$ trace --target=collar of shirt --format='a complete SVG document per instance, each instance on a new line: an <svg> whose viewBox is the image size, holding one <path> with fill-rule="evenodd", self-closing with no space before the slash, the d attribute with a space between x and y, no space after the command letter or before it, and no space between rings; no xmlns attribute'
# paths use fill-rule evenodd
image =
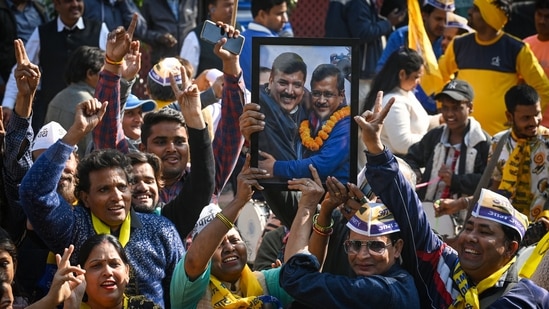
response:
<svg viewBox="0 0 549 309"><path fill-rule="evenodd" d="M57 30L58 32L62 32L65 29L72 30L76 28L80 29L81 30L85 28L84 22L82 17L79 18L76 24L72 27L70 27L64 24L58 16L57 18Z"/></svg>
<svg viewBox="0 0 549 309"><path fill-rule="evenodd" d="M255 31L268 33L272 35L276 35L276 32L275 32L264 26L260 24L254 22L250 22L248 25L248 26L247 30L251 30Z"/></svg>

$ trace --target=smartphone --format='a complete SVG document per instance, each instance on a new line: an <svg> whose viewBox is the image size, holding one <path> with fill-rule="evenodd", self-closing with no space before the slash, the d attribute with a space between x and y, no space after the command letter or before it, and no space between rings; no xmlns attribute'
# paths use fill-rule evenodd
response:
<svg viewBox="0 0 549 309"><path fill-rule="evenodd" d="M201 34L201 39L209 42L215 44L223 37L227 38L227 42L223 46L222 48L236 55L240 55L245 38L240 35L236 38L228 38L224 30L220 27L219 27L214 23L208 20L206 20L202 29Z"/></svg>

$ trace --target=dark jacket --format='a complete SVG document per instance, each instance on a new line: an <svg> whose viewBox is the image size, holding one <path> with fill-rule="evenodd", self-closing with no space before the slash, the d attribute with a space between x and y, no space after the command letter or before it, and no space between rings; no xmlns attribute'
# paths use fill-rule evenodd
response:
<svg viewBox="0 0 549 309"><path fill-rule="evenodd" d="M6 83L8 79L12 68L16 63L16 60L14 50L14 40L18 38L17 31L17 26L15 18L8 6L7 2L4 0L0 0L0 75ZM32 5L33 5L40 15L43 23L47 22L48 20L46 9L43 4L36 0L30 0Z"/></svg>
<svg viewBox="0 0 549 309"><path fill-rule="evenodd" d="M360 72L359 79L371 79L375 74L375 70L377 62L381 55L383 50L381 39L382 35L389 35L392 30L392 26L389 21L380 17L375 6L375 0L350 0L343 4L342 1L337 1L331 0L329 6L325 26L326 37L353 38L359 38L361 43L359 60Z"/></svg>
<svg viewBox="0 0 549 309"><path fill-rule="evenodd" d="M450 188L450 194L467 195L473 195L477 185L487 164L491 142L491 138L486 132L481 129L479 124L474 119L470 118L474 122L473 127L471 121L467 124L466 131L461 143L459 160L457 164L457 171L452 177L452 182ZM437 153L436 149L437 145L441 143L443 134L449 134L446 125L442 125L427 132L421 140L410 147L404 159L417 174L421 168L425 168L421 178L421 183L430 182L434 162L438 160L445 162L446 157L446 153ZM417 190L418 195L421 200L424 200L427 186ZM474 162L474 169L472 173L467 173L466 168L467 164ZM444 156L439 158L436 156Z"/></svg>
<svg viewBox="0 0 549 309"><path fill-rule="evenodd" d="M290 294L295 300L314 308L420 308L418 293L411 275L396 263L386 272L379 275L350 277L319 272L320 266L316 257L310 254L296 254L282 267L280 275L280 286Z"/></svg>
<svg viewBox="0 0 549 309"><path fill-rule="evenodd" d="M161 58L168 57L174 57L179 55L181 50L182 44L186 36L196 26L198 0L189 0L179 1L179 20L174 16L166 0L144 0L142 8L142 12L147 24L147 31L143 39L146 42L151 45L152 49L151 59L151 63L157 63ZM177 43L173 47L169 47L161 43L161 37L166 33L170 33L177 39Z"/></svg>

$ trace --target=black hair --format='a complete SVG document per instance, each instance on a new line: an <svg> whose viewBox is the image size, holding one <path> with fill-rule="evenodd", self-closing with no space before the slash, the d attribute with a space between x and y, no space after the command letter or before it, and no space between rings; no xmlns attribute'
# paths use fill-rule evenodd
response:
<svg viewBox="0 0 549 309"><path fill-rule="evenodd" d="M251 3L251 8L252 18L254 18L258 15L260 10L262 10L268 13L273 7L279 5L283 4L287 0L252 0Z"/></svg>
<svg viewBox="0 0 549 309"><path fill-rule="evenodd" d="M125 265L129 265L129 261L125 251L118 239L114 236L109 234L96 234L91 236L84 242L79 251L78 258L78 264L83 268L85 264L90 255L92 250L99 245L105 242L112 244L115 249L119 255L121 259Z"/></svg>
<svg viewBox="0 0 549 309"><path fill-rule="evenodd" d="M436 7L430 4L427 3L421 6L421 12L425 13L429 15L436 9Z"/></svg>
<svg viewBox="0 0 549 309"><path fill-rule="evenodd" d="M379 72L373 79L371 89L366 98L365 108L360 112L362 113L366 110L371 110L374 106L378 91L382 91L385 93L392 91L396 87L400 85L399 72L404 69L406 75L409 75L413 72L419 71L424 63L422 57L414 50L406 47L402 47L391 54L384 65Z"/></svg>
<svg viewBox="0 0 549 309"><path fill-rule="evenodd" d="M509 113L514 113L517 105L531 106L539 103L540 99L539 95L534 88L526 84L520 84L512 87L506 92L504 97L505 103L506 108Z"/></svg>
<svg viewBox="0 0 549 309"><path fill-rule="evenodd" d="M88 70L90 70L94 73L98 74L104 64L105 56L105 52L97 47L85 46L81 46L72 52L66 64L64 77L67 84L80 82L85 80L87 76Z"/></svg>
<svg viewBox="0 0 549 309"><path fill-rule="evenodd" d="M139 164L148 164L152 167L156 181L159 185L162 184L162 176L161 161L159 157L153 153L144 152L139 151L131 152L125 155L130 159L132 166Z"/></svg>
<svg viewBox="0 0 549 309"><path fill-rule="evenodd" d="M302 57L296 53L290 52L285 52L277 56L274 60L272 66L271 74L276 74L276 71L283 72L281 73L289 74L297 72L302 72L305 80L307 73L307 66Z"/></svg>
<svg viewBox="0 0 549 309"><path fill-rule="evenodd" d="M153 111L145 114L143 118L143 123L141 127L141 141L143 145L147 146L147 140L151 133L151 127L161 122L175 122L179 124L183 127L185 127L185 121L181 112L180 112L168 107L165 107L157 111Z"/></svg>
<svg viewBox="0 0 549 309"><path fill-rule="evenodd" d="M321 81L330 76L337 76L337 88L340 93L344 90L344 82L345 78L341 71L336 65L330 64L321 64L316 67L312 74L310 83L311 85L311 90L313 87L313 83Z"/></svg>
<svg viewBox="0 0 549 309"><path fill-rule="evenodd" d="M549 9L549 0L536 0L535 3L535 9L538 10L545 9Z"/></svg>
<svg viewBox="0 0 549 309"><path fill-rule="evenodd" d="M131 185L132 175L132 167L130 159L125 155L119 151L114 149L104 149L100 150L95 150L81 160L77 167L77 177L76 194L78 197L80 193L85 192L89 193L89 191L91 184L89 176L91 172L109 168L118 168L122 169L126 177L126 181Z"/></svg>

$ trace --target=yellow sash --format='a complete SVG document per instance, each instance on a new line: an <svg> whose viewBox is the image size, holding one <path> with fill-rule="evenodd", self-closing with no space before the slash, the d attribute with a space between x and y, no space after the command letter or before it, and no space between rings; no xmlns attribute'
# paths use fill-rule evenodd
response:
<svg viewBox="0 0 549 309"><path fill-rule="evenodd" d="M131 216L129 212L126 218L120 227L120 231L118 239L124 248L128 242L130 237L131 223ZM111 228L103 222L92 213L91 214L92 218L92 222L94 229L97 234L111 234Z"/></svg>
<svg viewBox="0 0 549 309"><path fill-rule="evenodd" d="M502 175L502 179L498 189L506 191L511 193L510 198L514 207L524 214L529 215L532 198L532 190L530 184L531 176L530 172L531 158L531 148L528 139L523 139L517 138L513 131L511 133L512 137L517 143L516 147L513 150L503 168Z"/></svg>
<svg viewBox="0 0 549 309"><path fill-rule="evenodd" d="M240 284L241 290L243 291L244 297L232 294L226 286L213 275L210 276L210 288L212 296L212 308L225 308L229 309L236 308L262 308L263 302L257 297L263 295L263 289L255 276L248 266L246 265L243 270L241 275Z"/></svg>
<svg viewBox="0 0 549 309"><path fill-rule="evenodd" d="M494 286L502 276L516 260L514 257L511 261L488 277L484 279L476 286L472 285L468 280L467 276L461 267L459 261L454 270L453 278L454 282L458 285L460 294L458 296L454 301L449 308L464 309L466 308L471 309L480 309L480 302L478 296L487 289Z"/></svg>
<svg viewBox="0 0 549 309"><path fill-rule="evenodd" d="M549 248L549 233L546 233L544 237L539 241L534 250L528 258L520 271L519 276L525 278L530 278L534 272L537 268L543 257Z"/></svg>

